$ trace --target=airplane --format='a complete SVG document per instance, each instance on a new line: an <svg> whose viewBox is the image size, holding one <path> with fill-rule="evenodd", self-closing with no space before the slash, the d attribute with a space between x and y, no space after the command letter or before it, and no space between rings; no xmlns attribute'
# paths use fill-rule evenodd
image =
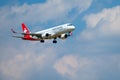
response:
<svg viewBox="0 0 120 80"><path fill-rule="evenodd" d="M42 43L46 42L44 41L48 39L53 39L53 43L57 43L57 39L56 41L57 38L64 39L65 39L72 35L72 32L75 28L75 26L70 23L68 23L61 25L57 26L47 29L36 32L31 33L27 27L24 23L21 24L22 30L24 32L21 33L17 32L12 29L10 30L15 34L20 34L25 36L14 36L12 37L20 38L24 40L36 41L40 41Z"/></svg>

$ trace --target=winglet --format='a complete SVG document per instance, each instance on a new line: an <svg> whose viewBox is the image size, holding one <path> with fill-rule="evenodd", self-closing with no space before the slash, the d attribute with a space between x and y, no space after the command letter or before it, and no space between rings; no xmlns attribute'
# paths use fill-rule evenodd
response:
<svg viewBox="0 0 120 80"><path fill-rule="evenodd" d="M16 32L12 29L10 30L14 33L18 33Z"/></svg>

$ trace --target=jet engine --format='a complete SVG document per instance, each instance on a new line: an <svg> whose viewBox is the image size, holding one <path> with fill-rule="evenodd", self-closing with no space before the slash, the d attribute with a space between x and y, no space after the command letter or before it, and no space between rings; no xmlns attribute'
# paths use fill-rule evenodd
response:
<svg viewBox="0 0 120 80"><path fill-rule="evenodd" d="M47 38L51 35L48 33L44 33L42 36L42 38Z"/></svg>
<svg viewBox="0 0 120 80"><path fill-rule="evenodd" d="M58 37L61 39L65 39L69 36L66 34L62 34Z"/></svg>

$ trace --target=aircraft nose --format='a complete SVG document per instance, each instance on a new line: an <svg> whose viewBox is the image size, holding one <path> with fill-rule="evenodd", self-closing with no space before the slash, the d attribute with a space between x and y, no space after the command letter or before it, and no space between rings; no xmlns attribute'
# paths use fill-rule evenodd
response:
<svg viewBox="0 0 120 80"><path fill-rule="evenodd" d="M71 26L71 30L72 28L74 31L75 27L76 26Z"/></svg>
<svg viewBox="0 0 120 80"><path fill-rule="evenodd" d="M75 26L74 25L70 23L71 24L67 24L67 27L72 30L76 29L75 28Z"/></svg>

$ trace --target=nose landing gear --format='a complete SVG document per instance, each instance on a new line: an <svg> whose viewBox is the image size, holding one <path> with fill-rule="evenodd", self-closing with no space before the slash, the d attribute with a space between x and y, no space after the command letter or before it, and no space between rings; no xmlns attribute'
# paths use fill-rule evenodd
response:
<svg viewBox="0 0 120 80"><path fill-rule="evenodd" d="M56 37L55 39L54 37L53 43L57 43Z"/></svg>

